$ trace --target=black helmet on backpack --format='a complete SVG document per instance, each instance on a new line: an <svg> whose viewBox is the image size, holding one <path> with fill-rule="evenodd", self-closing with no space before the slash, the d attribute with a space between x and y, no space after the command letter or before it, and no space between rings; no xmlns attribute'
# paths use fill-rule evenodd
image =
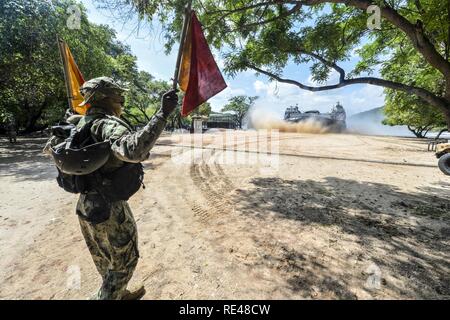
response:
<svg viewBox="0 0 450 320"><path fill-rule="evenodd" d="M101 168L107 161L110 155L110 146L109 141L105 141L78 148L67 148L65 142L52 148L52 154L56 165L61 172L72 175L87 175Z"/></svg>
<svg viewBox="0 0 450 320"><path fill-rule="evenodd" d="M69 134L65 133L67 137L64 142L57 145L51 149L52 155L57 168L63 173L67 175L83 176L92 173L102 167L108 161L110 154L110 142L108 141L99 142L93 139L91 132L91 128L94 123L94 119L85 124L78 130L74 125L60 126L66 132L70 130ZM60 131L54 130L59 127L54 127L53 132L57 133Z"/></svg>
<svg viewBox="0 0 450 320"><path fill-rule="evenodd" d="M53 127L52 131L54 135L66 140L51 149L54 161L58 169L58 175L56 179L59 186L68 192L76 194L81 193L85 193L94 190L100 193L110 201L128 200L134 194L138 191L143 184L144 173L142 164L138 163L126 163L119 168L111 172L102 172L100 169L105 165L109 158L111 153L110 140L99 142L91 135L91 130L95 119L85 123L78 131L76 126L72 124L68 124ZM127 123L118 118L106 115L104 116L120 123L131 131L134 131Z"/></svg>

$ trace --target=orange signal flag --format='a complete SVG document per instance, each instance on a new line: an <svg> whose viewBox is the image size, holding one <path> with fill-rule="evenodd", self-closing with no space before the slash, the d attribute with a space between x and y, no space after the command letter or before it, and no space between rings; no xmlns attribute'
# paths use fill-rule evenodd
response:
<svg viewBox="0 0 450 320"><path fill-rule="evenodd" d="M77 65L69 48L67 44L62 40L58 38L58 43L62 60L63 61L65 80L66 84L69 103L72 110L77 113L82 115L86 114L87 110L90 106L89 105L79 106L84 99L80 92L80 88L85 81L83 76Z"/></svg>
<svg viewBox="0 0 450 320"><path fill-rule="evenodd" d="M181 116L186 116L203 103L226 88L227 86L208 45L203 32L201 25L196 16L194 11L192 11L185 41L183 45L182 59L178 79L180 89L185 92L181 112Z"/></svg>

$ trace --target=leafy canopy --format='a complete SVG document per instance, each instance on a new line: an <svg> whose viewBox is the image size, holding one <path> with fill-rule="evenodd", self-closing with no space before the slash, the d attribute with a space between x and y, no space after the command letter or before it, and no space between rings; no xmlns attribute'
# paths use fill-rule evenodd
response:
<svg viewBox="0 0 450 320"><path fill-rule="evenodd" d="M67 107L67 99L61 62L56 40L57 35L64 39L70 48L75 59L86 80L94 77L109 76L129 87L130 91L127 95L125 108L133 123L143 122L158 105L162 92L169 87L166 83L154 80L152 76L144 72L139 73L136 64L136 57L132 55L128 47L116 39L115 31L104 25L96 25L88 20L83 5L73 0L54 0L50 1L32 0L0 1L0 84L0 122L13 117L26 132L42 128L61 120ZM69 6L76 4L81 9L80 29L71 29L66 26L70 13Z"/></svg>
<svg viewBox="0 0 450 320"><path fill-rule="evenodd" d="M229 99L228 103L222 108L222 112L230 111L234 113L235 114L239 124L239 127L242 128L243 119L247 114L250 109L251 108L258 97L256 96L249 96L241 95L239 96L235 96Z"/></svg>

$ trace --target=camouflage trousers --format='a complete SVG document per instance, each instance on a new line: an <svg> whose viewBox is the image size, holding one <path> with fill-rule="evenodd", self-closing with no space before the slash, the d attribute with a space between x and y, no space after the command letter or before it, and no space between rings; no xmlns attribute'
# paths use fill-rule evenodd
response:
<svg viewBox="0 0 450 320"><path fill-rule="evenodd" d="M118 201L110 203L105 202L98 194L82 194L77 205L77 212L79 219L81 230L96 267L102 278L102 285L97 295L97 299L121 299L123 293L136 267L139 256L137 245L137 233L136 224L130 208L126 201ZM99 221L94 218L97 216L104 217Z"/></svg>

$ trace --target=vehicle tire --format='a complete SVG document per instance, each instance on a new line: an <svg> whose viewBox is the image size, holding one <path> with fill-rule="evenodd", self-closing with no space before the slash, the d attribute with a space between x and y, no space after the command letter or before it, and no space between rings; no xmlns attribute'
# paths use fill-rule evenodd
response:
<svg viewBox="0 0 450 320"><path fill-rule="evenodd" d="M442 172L447 175L450 175L450 153L448 153L440 157L438 164L439 167Z"/></svg>

